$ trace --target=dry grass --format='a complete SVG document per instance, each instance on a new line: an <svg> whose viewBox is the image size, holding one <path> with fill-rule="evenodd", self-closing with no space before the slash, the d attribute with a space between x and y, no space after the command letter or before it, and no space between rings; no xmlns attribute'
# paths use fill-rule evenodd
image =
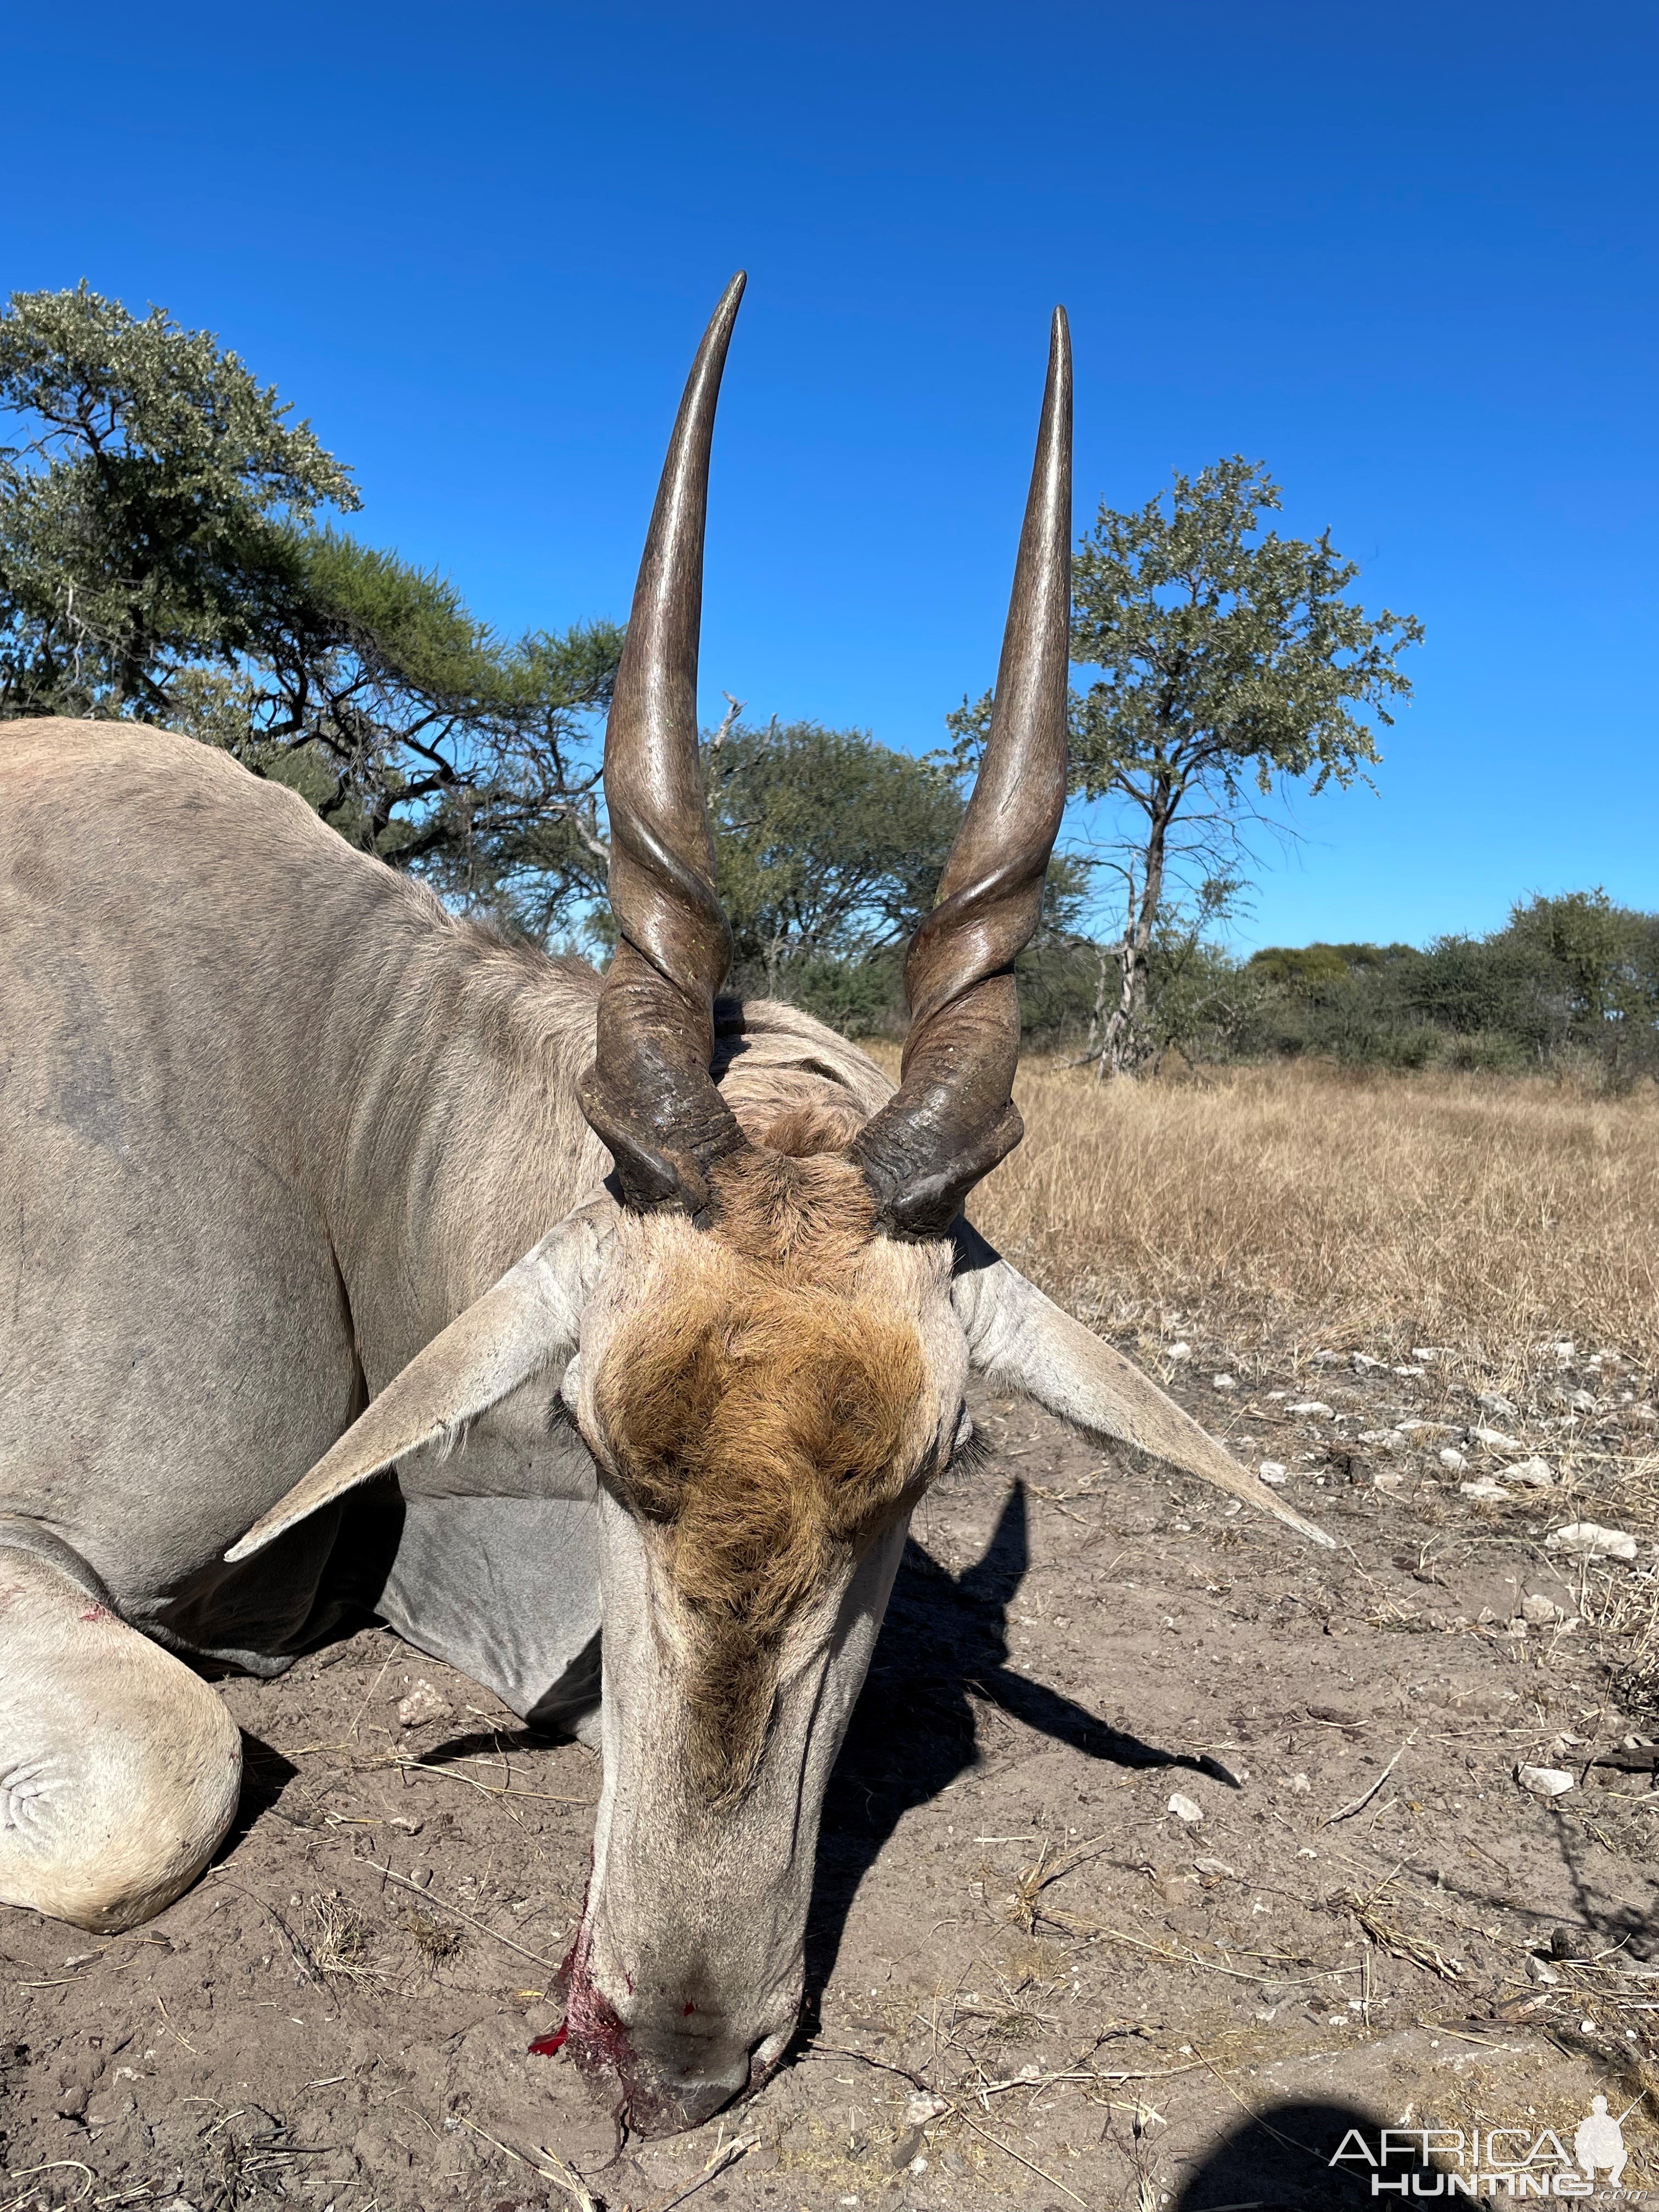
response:
<svg viewBox="0 0 1659 2212"><path fill-rule="evenodd" d="M1131 1327L1170 1311L1237 1340L1353 1346L1443 1343L1499 1363L1544 1338L1617 1348L1646 1364L1659 1347L1659 1097L1650 1085L1625 1098L1603 1097L1554 1080L1437 1074L1354 1076L1313 1064L1249 1067L1183 1080L1097 1085L1087 1072L1028 1062L1018 1087L1027 1139L975 1198L974 1218L1014 1262L1076 1310L1111 1327Z"/></svg>

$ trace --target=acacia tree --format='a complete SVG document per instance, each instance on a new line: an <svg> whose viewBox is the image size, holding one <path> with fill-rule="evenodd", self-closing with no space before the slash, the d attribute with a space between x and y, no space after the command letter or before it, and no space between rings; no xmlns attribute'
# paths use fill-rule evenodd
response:
<svg viewBox="0 0 1659 2212"><path fill-rule="evenodd" d="M15 295L0 320L0 408L20 422L21 442L0 452L0 717L56 714L164 723L234 750L252 770L291 783L344 836L398 866L425 874L445 896L544 936L598 888L606 857L598 816L597 715L608 703L622 634L605 622L505 641L472 617L449 581L319 524L325 508L347 514L361 505L349 473L213 333L181 329L160 308L140 319L82 284L71 291Z"/></svg>
<svg viewBox="0 0 1659 2212"><path fill-rule="evenodd" d="M865 731L830 729L809 721L757 727L744 724L733 709L704 744L704 773L715 836L718 890L733 932L734 976L744 988L793 999L843 1024L866 1027L885 1012L898 990L896 952L927 910L963 814L964 801L949 769L881 745Z"/></svg>
<svg viewBox="0 0 1659 2212"><path fill-rule="evenodd" d="M140 320L82 283L73 290L15 295L0 320L0 408L19 419L23 442L0 450L0 713L117 716L156 721L171 709L170 676L191 662L228 659L252 646L264 607L250 579L272 580L285 523L307 525L325 505L349 512L361 505L349 471L322 448L307 422L288 423L289 410L209 332L181 330L159 308Z"/></svg>
<svg viewBox="0 0 1659 2212"><path fill-rule="evenodd" d="M1289 539L1261 528L1262 515L1280 507L1279 490L1263 466L1232 456L1190 477L1176 471L1171 489L1135 511L1102 509L1074 558L1072 659L1099 674L1072 699L1071 790L1084 800L1108 802L1110 831L1091 864L1120 890L1116 923L1101 944L1101 983L1089 1054L1104 1073L1133 1073L1158 1057L1160 1035L1148 1005L1160 944L1194 944L1243 892L1251 860L1248 839L1277 787L1347 785L1378 759L1372 725L1389 723L1389 702L1410 696L1398 656L1423 635L1416 618L1384 611L1374 619L1345 597L1359 573L1328 542ZM989 696L948 718L963 757L988 723Z"/></svg>
<svg viewBox="0 0 1659 2212"><path fill-rule="evenodd" d="M1117 832L1109 860L1124 888L1123 923L1113 949L1118 995L1103 1013L1097 1044L1102 1073L1133 1073L1156 1048L1146 1019L1153 939L1177 892L1217 912L1241 884L1248 830L1278 785L1296 781L1316 793L1332 782L1346 787L1378 759L1372 724L1390 724L1389 702L1410 696L1398 656L1423 636L1419 622L1384 610L1373 619L1346 597L1359 570L1334 550L1328 532L1310 543L1262 530L1262 515L1280 507L1279 489L1262 466L1234 455L1188 477L1176 471L1172 490L1128 513L1103 507L1074 562L1072 659L1100 672L1075 701L1072 732L1073 786L1085 799L1114 801Z"/></svg>

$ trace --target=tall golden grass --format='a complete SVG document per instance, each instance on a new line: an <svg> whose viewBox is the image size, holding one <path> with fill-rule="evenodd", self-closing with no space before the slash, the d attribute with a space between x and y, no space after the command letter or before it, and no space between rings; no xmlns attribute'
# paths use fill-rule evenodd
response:
<svg viewBox="0 0 1659 2212"><path fill-rule="evenodd" d="M1127 1328L1175 1309L1235 1342L1364 1346L1443 1344L1503 1359L1541 1340L1567 1337L1649 1360L1659 1348L1659 1092L1608 1098L1551 1080L1441 1074L1358 1076L1308 1063L1237 1069L1195 1079L1098 1085L1087 1072L1037 1060L1024 1066L1018 1091L1026 1139L972 1201L972 1216L1016 1264L1086 1317Z"/></svg>

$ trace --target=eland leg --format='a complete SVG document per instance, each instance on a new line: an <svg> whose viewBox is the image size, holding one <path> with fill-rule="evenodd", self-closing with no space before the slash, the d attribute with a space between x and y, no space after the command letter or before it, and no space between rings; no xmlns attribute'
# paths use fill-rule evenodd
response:
<svg viewBox="0 0 1659 2212"><path fill-rule="evenodd" d="M27 1907L94 1931L113 1932L148 1920L178 1896L198 1874L232 1821L241 1777L240 1733L214 1692L179 1660L133 1629L90 1593L96 1581L67 1573L51 1556L0 1542L0 1903Z"/></svg>

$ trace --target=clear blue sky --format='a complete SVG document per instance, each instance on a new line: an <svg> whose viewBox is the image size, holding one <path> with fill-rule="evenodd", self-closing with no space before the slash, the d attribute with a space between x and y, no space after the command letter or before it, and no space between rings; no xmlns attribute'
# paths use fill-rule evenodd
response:
<svg viewBox="0 0 1659 2212"><path fill-rule="evenodd" d="M1424 618L1416 702L1387 738L1379 790L1303 805L1304 853L1267 870L1245 942L1406 937L1493 927L1516 893L1602 882L1620 900L1659 907L1655 683L1659 489L1654 398L1659 15L1650 4L1136 5L645 6L295 4L279 9L91 2L66 15L11 9L0 43L8 98L0 288L75 283L219 331L360 472L362 536L451 572L477 611L509 629L624 611L665 432L702 321L733 267L750 270L717 443L704 641L705 712L730 688L757 714L858 724L918 750L940 742L944 712L993 675L1054 301L1071 309L1077 361L1078 512L1142 502L1179 467L1236 450L1266 460L1285 489L1285 527L1333 536L1363 567L1360 597Z"/></svg>

